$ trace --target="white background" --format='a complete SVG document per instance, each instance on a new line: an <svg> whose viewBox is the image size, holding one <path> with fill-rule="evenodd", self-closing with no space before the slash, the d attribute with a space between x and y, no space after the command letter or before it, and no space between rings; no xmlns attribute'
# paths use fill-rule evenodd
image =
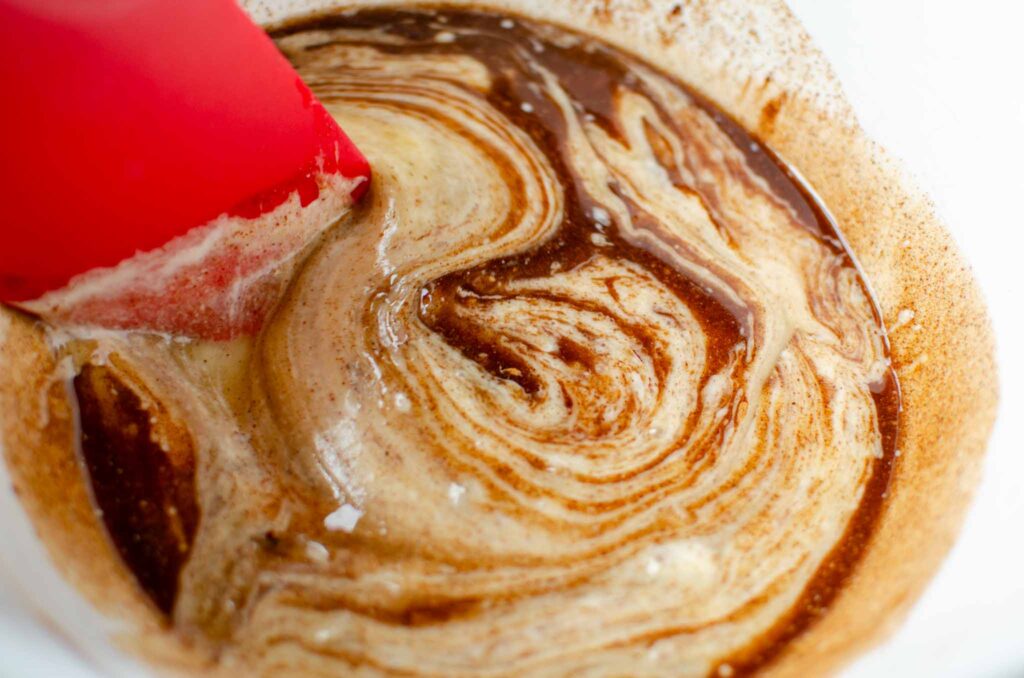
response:
<svg viewBox="0 0 1024 678"><path fill-rule="evenodd" d="M1024 413L1024 328L1019 283L1024 280L1024 217L1021 208L1024 195L1024 1L1007 0L790 0L791 5L833 64L868 132L906 162L933 197L982 283L997 331L1002 388L1001 410L988 455L984 479L960 541L907 622L889 642L854 664L844 678L927 676L933 678L1009 678L1024 675ZM78 661L31 628L0 590L0 676L78 678L92 673L72 668Z"/></svg>
<svg viewBox="0 0 1024 678"><path fill-rule="evenodd" d="M788 0L833 65L868 133L905 161L934 199L982 284L996 327L1001 378L1000 412L986 462L984 478L961 538L931 586L892 640L854 665L845 678L924 676L935 678L1007 678L1024 675L1024 332L1024 288L1024 164L1024 1L1008 0Z"/></svg>

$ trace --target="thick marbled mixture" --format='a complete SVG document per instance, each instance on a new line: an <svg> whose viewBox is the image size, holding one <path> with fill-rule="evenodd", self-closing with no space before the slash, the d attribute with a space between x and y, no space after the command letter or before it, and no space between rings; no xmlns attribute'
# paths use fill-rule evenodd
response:
<svg viewBox="0 0 1024 678"><path fill-rule="evenodd" d="M759 667L826 608L859 554L884 489L894 439L897 403L884 334L864 282L828 222L764 148L676 81L604 45L562 30L497 16L449 14L361 13L290 31L277 40L307 82L373 163L374 183L367 202L335 226L294 279L286 297L257 339L203 345L130 334L87 337L93 363L76 381L82 404L103 400L104 379L119 381L139 397L120 406L143 410L186 491L194 481L198 523L160 528L176 536L183 568L147 586L182 635L210 651L211 666L253 675L732 675ZM99 423L85 449L91 460L111 452ZM95 484L100 504L117 485ZM180 492L164 502L181 509Z"/></svg>

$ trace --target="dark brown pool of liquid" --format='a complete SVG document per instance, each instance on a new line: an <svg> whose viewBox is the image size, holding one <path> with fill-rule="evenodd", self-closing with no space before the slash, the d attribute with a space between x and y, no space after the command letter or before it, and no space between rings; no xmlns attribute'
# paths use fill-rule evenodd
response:
<svg viewBox="0 0 1024 678"><path fill-rule="evenodd" d="M120 556L136 577L140 586L163 613L170 614L177 594L179 573L187 558L198 522L198 512L194 489L194 459L190 448L183 448L179 441L159 441L153 429L154 413L145 407L139 395L115 372L103 366L87 365L74 380L81 431L80 435L82 460L90 478L93 496L107 530Z"/></svg>
<svg viewBox="0 0 1024 678"><path fill-rule="evenodd" d="M540 44L531 57L557 76L568 94L609 133L621 137L614 116L616 90L625 82L642 91L644 85L631 75L632 58L586 37L582 44L564 48L545 38L545 30L518 17L513 28L503 27L498 15L443 9L443 25L436 14L379 9L325 18L284 29L279 35L324 27L374 28L415 40L414 45L372 45L376 48L396 52L470 55L489 67L495 82L488 101L531 137L559 175L564 191L565 216L556 236L530 251L442 277L424 288L419 317L450 344L497 377L517 382L527 394L538 391L538 379L529 365L510 352L502 352L487 328L466 320L458 305L497 296L512 282L551 275L553 263L562 271L581 265L597 254L592 235L599 232L610 241L616 257L641 265L677 294L696 315L709 342L705 379L719 370L734 346L753 332L745 314L650 251L625 241L615 224L596 223L593 203L561 156L566 137L563 116L537 86L540 77L516 53L524 45ZM173 607L179 573L186 559L199 516L194 497L192 461L170 455L151 439L150 418L139 397L103 368L87 367L75 381L82 426L82 454L104 522L123 559L159 608L168 613ZM898 432L899 386L891 370L874 394L885 455L876 461L862 500L843 537L784 619L745 649L722 661L737 675L751 674L771 662L788 643L823 616L856 566L878 519L889 482ZM775 154L699 93L680 85L705 109L745 155L748 163L792 209L802 225L828 247L854 265L854 260L826 210ZM567 358L583 364L595 360L588 347L575 344L561 347ZM433 40L438 31L469 28L456 42L442 43ZM643 342L644 327L629 328ZM882 320L875 306L876 324L882 330ZM658 111L670 123L672 115Z"/></svg>

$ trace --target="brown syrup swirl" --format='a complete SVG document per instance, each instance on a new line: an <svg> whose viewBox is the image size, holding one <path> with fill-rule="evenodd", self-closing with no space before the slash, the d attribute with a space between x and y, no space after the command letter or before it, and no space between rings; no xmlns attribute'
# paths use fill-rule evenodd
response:
<svg viewBox="0 0 1024 678"><path fill-rule="evenodd" d="M178 589L178 575L187 557L198 521L194 490L194 461L185 432L154 431L154 416L145 407L139 396L109 368L87 364L73 382L79 406L81 452L92 486L93 496L106 527L120 555L136 575L140 585L164 614L171 612Z"/></svg>
<svg viewBox="0 0 1024 678"><path fill-rule="evenodd" d="M772 153L704 99L672 78L598 41L550 26L479 13L364 11L293 28L276 37L282 50L375 166L370 199L335 228L303 266L283 303L253 344L179 346L127 335L109 346L194 439L196 497L202 514L188 560L134 555L108 520L121 554L163 610L174 580L173 623L185 636L209 643L217 660L262 675L699 675L756 671L827 610L868 541L886 489L896 441L899 399L884 332L864 281L824 211ZM98 503L117 493L101 456L146 446L140 435L85 449ZM95 372L79 377L84 431L96 430ZM170 525L155 521L145 543L182 543ZM161 498L176 492L148 482L131 485ZM111 504L146 500L131 490Z"/></svg>

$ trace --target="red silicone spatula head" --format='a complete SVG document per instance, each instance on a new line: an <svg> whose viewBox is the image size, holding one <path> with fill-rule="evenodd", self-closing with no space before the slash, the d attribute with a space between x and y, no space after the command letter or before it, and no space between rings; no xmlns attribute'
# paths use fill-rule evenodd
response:
<svg viewBox="0 0 1024 678"><path fill-rule="evenodd" d="M294 240L276 251L271 240L261 240L260 252L244 252L254 233L241 233L237 221L267 216L297 196L303 206L323 198L323 191L341 188L351 200L365 190L370 171L365 160L262 31L230 0L0 0L0 90L7 94L0 111L0 220L0 301L25 302L65 288L89 271L114 267L141 252L152 252L223 215L236 216L232 242L235 252L221 252L207 261L220 270L183 266L176 275L168 265L142 267L149 284L133 290L133 276L125 273L105 286L91 319L69 307L96 297L99 286L61 301L63 311L81 321L203 334L232 334L237 328L216 327L218 311L209 289L197 287L197 275L205 286L238 287L232 272L252 274L275 257L301 245ZM103 309L111 303L135 304L106 319ZM166 276L162 297L151 278L157 270ZM206 255L217 244L194 238ZM195 251L178 262L197 262Z"/></svg>

